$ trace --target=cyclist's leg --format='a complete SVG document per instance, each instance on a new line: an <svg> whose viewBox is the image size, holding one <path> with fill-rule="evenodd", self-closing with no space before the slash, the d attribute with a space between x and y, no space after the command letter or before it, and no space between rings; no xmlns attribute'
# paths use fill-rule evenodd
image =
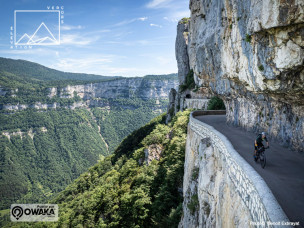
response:
<svg viewBox="0 0 304 228"><path fill-rule="evenodd" d="M256 146L257 150L257 154L258 152L259 154L264 147L263 143L257 144L257 148Z"/></svg>

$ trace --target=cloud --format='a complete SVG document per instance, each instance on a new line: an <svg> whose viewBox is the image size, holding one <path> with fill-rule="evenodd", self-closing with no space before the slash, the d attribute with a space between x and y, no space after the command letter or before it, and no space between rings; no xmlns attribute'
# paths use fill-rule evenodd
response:
<svg viewBox="0 0 304 228"><path fill-rule="evenodd" d="M109 73L107 74L114 75L120 75L125 74L123 75L129 74L127 75L133 74L133 75L135 74L142 73L143 70L139 69L135 67L109 67L104 69L105 70Z"/></svg>
<svg viewBox="0 0 304 228"><path fill-rule="evenodd" d="M180 19L186 17L190 17L190 10L186 10L182 9L184 10L177 10L170 15L170 18L176 19L176 18Z"/></svg>
<svg viewBox="0 0 304 228"><path fill-rule="evenodd" d="M147 68L146 66L140 67L103 67L101 70L103 71L102 75L117 76L117 75L121 76L130 77L142 76L150 74L154 74L158 75L163 74L168 74L173 72L177 72L177 67L175 66L176 64L173 66L169 65L165 65L161 68L153 67Z"/></svg>
<svg viewBox="0 0 304 228"><path fill-rule="evenodd" d="M59 28L63 31L78 30L85 28L84 27L80 25L76 26L68 25L64 25Z"/></svg>
<svg viewBox="0 0 304 228"><path fill-rule="evenodd" d="M97 36L86 36L78 34L62 34L61 39L61 44L70 45L78 45L82 46L91 44L97 41L101 37Z"/></svg>
<svg viewBox="0 0 304 228"><path fill-rule="evenodd" d="M104 56L106 57L100 57L92 58L94 57L84 58L59 58L57 63L52 65L52 67L62 71L69 72L81 72L92 73L91 69L95 69L101 66L106 63L111 63L112 61L112 57L108 57Z"/></svg>
<svg viewBox="0 0 304 228"><path fill-rule="evenodd" d="M140 17L142 18L138 18L138 20L144 21L148 19L148 17Z"/></svg>
<svg viewBox="0 0 304 228"><path fill-rule="evenodd" d="M163 17L163 19L168 21L171 22L175 23L179 21L178 20L177 18L173 18Z"/></svg>
<svg viewBox="0 0 304 228"><path fill-rule="evenodd" d="M150 44L151 42L148 40L139 40L135 42L142 46L146 46Z"/></svg>
<svg viewBox="0 0 304 228"><path fill-rule="evenodd" d="M158 65L164 66L168 66L171 65L176 66L176 62L173 55L170 52L170 55L158 56L160 55L148 53L143 53L145 54L141 54L140 57L144 57L145 58L149 61L154 63ZM174 72L173 70L172 72Z"/></svg>
<svg viewBox="0 0 304 228"><path fill-rule="evenodd" d="M150 26L153 27L157 27L162 28L162 26L160 25L151 23Z"/></svg>
<svg viewBox="0 0 304 228"><path fill-rule="evenodd" d="M134 18L129 20L125 20L120 22L113 25L114 27L126 25L137 21L145 21L149 18L147 17L141 17L137 18Z"/></svg>
<svg viewBox="0 0 304 228"><path fill-rule="evenodd" d="M119 75L130 76L144 75L147 74L146 68L131 67L122 67L116 66L116 63L114 61L121 58L121 59L125 58L124 56L108 55L110 56L104 55L106 56L99 56L84 58L59 58L57 63L50 66L52 68L57 69L61 71L70 72L80 73L82 72L92 74L104 75L115 76ZM115 66L110 66L114 64Z"/></svg>
<svg viewBox="0 0 304 228"><path fill-rule="evenodd" d="M129 46L137 46L141 45L142 46L146 46L150 44L150 41L146 40L137 40L127 41L123 40L125 41L108 41L105 43L110 44L120 45Z"/></svg>
<svg viewBox="0 0 304 228"><path fill-rule="evenodd" d="M8 50L0 50L0 54L6 54L10 55L19 54L37 54L37 49L33 50L34 49L26 49L22 50L14 49L10 49Z"/></svg>
<svg viewBox="0 0 304 228"><path fill-rule="evenodd" d="M163 9L165 10L165 14L163 17L163 19L173 23L175 23L181 19L181 18L190 16L189 4L187 0L150 0L150 1L146 6L147 8L156 9Z"/></svg>
<svg viewBox="0 0 304 228"><path fill-rule="evenodd" d="M98 30L93 30L89 32L86 32L85 34L86 36L91 35L97 35L95 34L101 35L102 34L111 32L113 30L107 29L102 29Z"/></svg>
<svg viewBox="0 0 304 228"><path fill-rule="evenodd" d="M173 2L171 1L173 0L153 0L149 2L146 6L148 8L165 8L169 7L169 3Z"/></svg>
<svg viewBox="0 0 304 228"><path fill-rule="evenodd" d="M41 46L40 48L36 48L34 47L26 49L14 49L0 50L0 54L4 54L12 56L11 57L15 55L26 54L38 56L44 56L55 55L55 51L51 48L46 46ZM23 57L18 56L16 58L21 58Z"/></svg>
<svg viewBox="0 0 304 228"><path fill-rule="evenodd" d="M184 10L177 9L177 10L169 12L168 15L168 16L163 17L164 20L174 23L176 23L181 19L185 17L189 17L190 15L190 10L186 10L182 9Z"/></svg>
<svg viewBox="0 0 304 228"><path fill-rule="evenodd" d="M160 56L157 56L156 59L156 61L158 61L160 65L167 65L173 62L175 63L176 62L172 60L172 58Z"/></svg>
<svg viewBox="0 0 304 228"><path fill-rule="evenodd" d="M162 46L166 44L162 40L156 39L144 39L140 40L134 40L126 41L128 40L118 41L110 41L104 42L108 44L113 44L117 46L117 45L130 46L136 46L134 47L141 46Z"/></svg>

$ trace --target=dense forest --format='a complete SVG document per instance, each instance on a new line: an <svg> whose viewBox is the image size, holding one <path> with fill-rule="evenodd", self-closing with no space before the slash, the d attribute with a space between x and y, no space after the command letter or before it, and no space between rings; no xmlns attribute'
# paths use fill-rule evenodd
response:
<svg viewBox="0 0 304 228"><path fill-rule="evenodd" d="M179 112L168 125L164 125L165 119L165 115L161 115L154 119L148 124L133 132L126 138L122 141L113 154L102 159L72 183L51 202L59 204L60 210L60 218L58 222L45 224L41 223L30 224L24 223L14 223L15 227L45 227L156 227L177 227L182 211L182 194L179 190L182 186L183 173L184 169L184 155L188 121L189 119L189 111ZM147 149L157 145L161 150L161 154L160 158L147 162ZM9 227L13 224L6 224Z"/></svg>
<svg viewBox="0 0 304 228"><path fill-rule="evenodd" d="M60 109L44 112L38 112L34 110L28 110L9 115L0 114L0 131L8 136L2 134L0 138L0 165L1 169L0 176L0 209L5 209L9 207L12 202L43 202L51 197L55 193L64 189L66 185L70 183L90 166L103 156L108 154L107 149L99 134L97 125L90 115L88 111L84 109L73 110L65 109Z"/></svg>
<svg viewBox="0 0 304 228"><path fill-rule="evenodd" d="M182 211L182 193L178 191L182 186L184 167L184 156L187 131L187 126L189 118L189 111L184 112L179 112L168 125L164 125L165 115L161 115L150 122L150 123L129 135L120 145L112 156L107 157L81 176L63 192L52 202L60 204L61 214L59 222L53 226L74 227L80 224L85 227L176 227L180 219ZM162 148L160 160L154 159L149 164L144 160L148 158L144 150L156 145Z"/></svg>
<svg viewBox="0 0 304 228"><path fill-rule="evenodd" d="M109 146L109 151L113 152L114 150L125 137L135 130L149 122L151 119L157 116L161 113L166 110L168 102L167 100L160 100L160 101L152 99L145 101L141 99L126 99L120 98L118 99L109 99L111 110L103 109L105 108L96 107L92 108L92 114L96 117L97 123L100 127L100 131Z"/></svg>
<svg viewBox="0 0 304 228"><path fill-rule="evenodd" d="M110 154L126 136L146 123L163 111L166 104L164 100L157 106L155 100L143 101L140 99L114 99L110 101L110 110L101 107L97 107L90 109L77 109L73 110L61 108L54 110L40 111L33 109L29 109L9 114L0 113L0 155L0 176L1 180L0 187L0 209L7 209L12 202L41 202L48 199L61 190L90 166L96 163L98 159L102 156Z"/></svg>

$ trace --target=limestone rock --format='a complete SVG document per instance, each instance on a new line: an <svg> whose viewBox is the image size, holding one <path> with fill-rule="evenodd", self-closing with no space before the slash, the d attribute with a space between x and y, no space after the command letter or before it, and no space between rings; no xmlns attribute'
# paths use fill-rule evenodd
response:
<svg viewBox="0 0 304 228"><path fill-rule="evenodd" d="M159 160L161 156L163 149L161 145L155 144L153 144L148 147L148 148L144 150L145 154L145 162L148 166L150 163L150 162L156 159L157 160Z"/></svg>
<svg viewBox="0 0 304 228"><path fill-rule="evenodd" d="M166 99L171 88L177 88L178 82L175 80L147 80L144 78L122 78L124 79L119 79L97 83L93 83L82 85L67 86L63 88L59 91L60 97L65 98L70 98L74 97L74 94L85 100L88 100L94 98L117 98L122 97L126 98L137 97L143 99Z"/></svg>
<svg viewBox="0 0 304 228"><path fill-rule="evenodd" d="M53 87L51 88L49 88L48 91L49 92L48 97L52 98L53 97L57 95L57 88Z"/></svg>
<svg viewBox="0 0 304 228"><path fill-rule="evenodd" d="M167 99L170 88L178 88L178 81L166 79L166 80L138 78L126 78L118 79L96 83L92 83L81 85L69 85L62 88L58 88L52 87L47 89L49 99L58 95L61 98L72 98L75 96L79 96L84 101L68 105L67 108L74 109L78 107L89 106L108 107L110 104L102 99L129 98L136 97L144 100L155 99L159 102L160 99ZM40 102L36 102L35 104L0 104L0 110L3 109L14 111L23 110L27 108L44 109L53 108L55 109L61 105L57 103L44 104ZM12 96L17 96L18 89L9 91ZM0 87L0 96L6 95L6 91ZM121 107L124 108L132 109L132 107ZM153 111L161 112L161 110L153 110Z"/></svg>
<svg viewBox="0 0 304 228"><path fill-rule="evenodd" d="M190 69L189 66L188 47L188 29L189 25L181 21L178 23L177 30L177 34L175 47L176 53L176 57L178 69L178 73L179 83L180 85L185 83L185 79Z"/></svg>
<svg viewBox="0 0 304 228"><path fill-rule="evenodd" d="M189 66L186 57L186 41L182 42L182 38L184 34L185 25L178 25L176 50L179 75L184 75L185 69L193 69L196 85L206 89L203 99L214 95L218 95L224 100L227 110L227 121L253 131L267 131L270 136L299 151L304 151L304 44L304 0L266 0L261 1L255 0L251 1L247 0L222 0L216 1L190 0L191 19L188 28L187 48L189 61ZM181 96L180 103L184 103ZM199 90L196 94L202 94Z"/></svg>
<svg viewBox="0 0 304 228"><path fill-rule="evenodd" d="M176 101L177 91L173 88L171 88L169 95L169 103L167 109L166 123L167 125L170 120L171 122L172 117L175 115L176 111Z"/></svg>

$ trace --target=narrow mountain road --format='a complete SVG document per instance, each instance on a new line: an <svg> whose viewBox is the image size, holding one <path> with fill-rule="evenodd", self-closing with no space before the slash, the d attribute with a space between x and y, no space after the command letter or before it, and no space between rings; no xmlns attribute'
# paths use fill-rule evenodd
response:
<svg viewBox="0 0 304 228"><path fill-rule="evenodd" d="M300 226L304 228L304 155L298 153L298 152L287 149L275 142L270 141L270 149L265 151L267 160L265 169L262 169L261 165L253 160L254 142L257 135L255 133L249 132L237 127L230 126L226 124L226 115L203 115L201 116L196 116L195 118L213 127L227 137L237 152L262 176L291 222L300 222Z"/></svg>

